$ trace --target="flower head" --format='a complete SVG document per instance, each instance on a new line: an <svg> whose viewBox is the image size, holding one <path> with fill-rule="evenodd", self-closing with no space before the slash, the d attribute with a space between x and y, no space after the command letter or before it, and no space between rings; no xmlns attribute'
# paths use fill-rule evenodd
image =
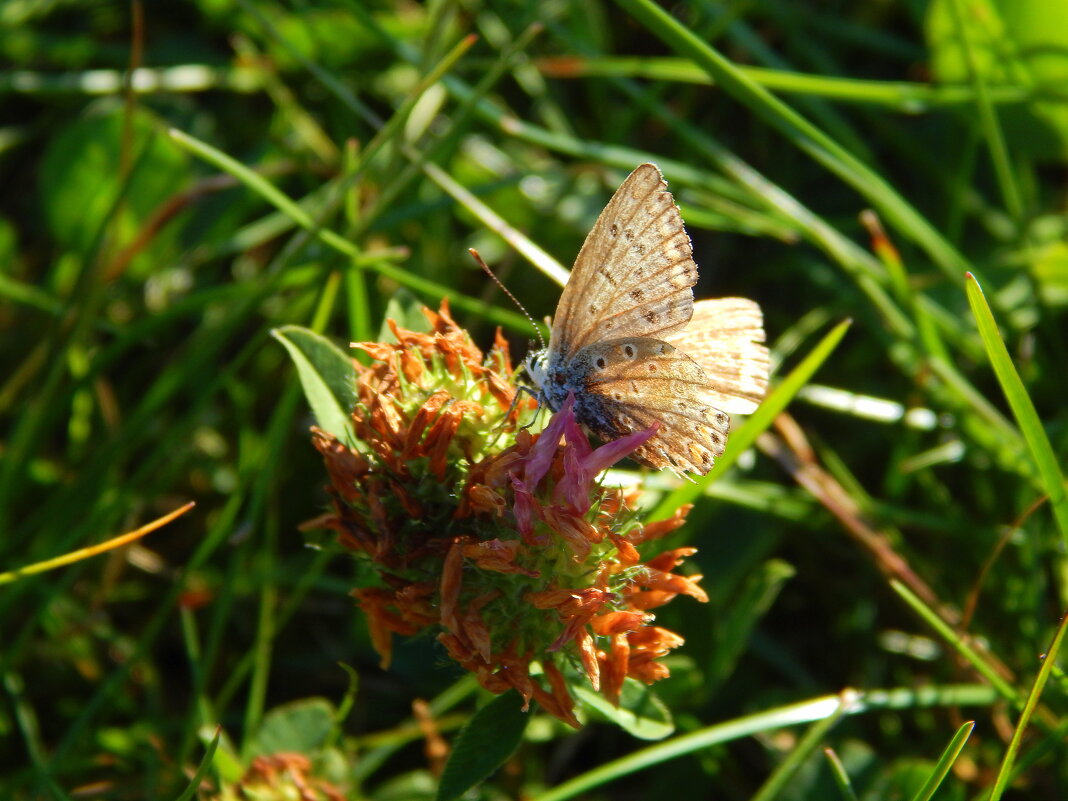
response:
<svg viewBox="0 0 1068 801"><path fill-rule="evenodd" d="M474 674L485 688L498 693L512 688L567 723L577 726L569 683L583 679L617 703L626 676L650 683L669 674L658 659L683 643L678 635L652 624L651 610L682 594L706 601L696 577L673 572L693 548L648 553L651 543L682 524L687 508L668 520L642 525L634 508L638 493L602 486L597 477L652 436L656 427L593 448L576 421L571 397L538 434L517 425L534 406L532 399L517 394L507 345L499 333L487 358L451 318L445 302L437 313L425 310L431 332L419 333L390 324L396 343L357 343L376 363L357 367L356 404L351 415L357 442L350 446L315 428L312 440L324 458L332 482L333 512L316 522L335 530L341 544L374 566L377 582L352 591L369 620L372 640L385 666L389 663L393 636L433 630L451 658Z"/></svg>

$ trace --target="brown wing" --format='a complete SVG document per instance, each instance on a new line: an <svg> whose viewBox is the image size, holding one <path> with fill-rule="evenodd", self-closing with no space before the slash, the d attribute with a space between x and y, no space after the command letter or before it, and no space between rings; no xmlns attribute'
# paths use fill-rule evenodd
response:
<svg viewBox="0 0 1068 801"><path fill-rule="evenodd" d="M680 473L689 471L702 475L708 472L717 457L723 452L729 428L729 417L724 413L709 406L706 400L707 383L699 366L681 351L663 341L647 338L626 338L597 343L583 349L576 357L576 365L588 371L587 391L575 401L577 418L602 439L610 440L660 423L657 433L632 454L635 460L655 468L670 468Z"/></svg>
<svg viewBox="0 0 1068 801"><path fill-rule="evenodd" d="M690 323L685 330L670 337L668 341L690 356L699 365L707 380L706 400L711 406L731 414L752 414L766 394L769 370L768 350L763 344L765 335L760 307L754 301L742 298L723 298L696 302Z"/></svg>
<svg viewBox="0 0 1068 801"><path fill-rule="evenodd" d="M613 195L584 242L562 294L553 324L550 351L568 357L593 342L620 337L663 337L682 329L691 317L693 305L692 287L697 279L697 269L692 257L692 248L681 217L659 169L651 163L638 166Z"/></svg>

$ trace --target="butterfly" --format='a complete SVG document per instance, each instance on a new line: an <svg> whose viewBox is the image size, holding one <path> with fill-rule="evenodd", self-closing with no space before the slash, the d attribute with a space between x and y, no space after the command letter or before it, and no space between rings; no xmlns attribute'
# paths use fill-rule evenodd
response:
<svg viewBox="0 0 1068 801"><path fill-rule="evenodd" d="M605 442L659 424L655 433L631 455L639 464L705 475L725 449L730 413L752 413L767 389L769 362L761 310L756 302L739 297L694 302L692 288L697 280L697 268L681 215L658 167L648 162L637 167L613 195L586 238L564 288L552 324L548 347L528 357L525 368L538 388L539 401L556 412L573 392L576 419Z"/></svg>

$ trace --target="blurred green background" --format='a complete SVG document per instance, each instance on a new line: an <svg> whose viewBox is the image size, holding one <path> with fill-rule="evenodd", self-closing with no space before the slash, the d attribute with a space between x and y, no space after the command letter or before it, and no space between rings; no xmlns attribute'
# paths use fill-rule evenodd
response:
<svg viewBox="0 0 1068 801"><path fill-rule="evenodd" d="M13 570L129 531L193 499L196 509L136 545L61 569L0 584L0 793L11 798L178 798L203 766L202 796L240 776L256 753L301 751L351 798L433 798L436 787L410 705L427 698L447 740L483 700L429 639L397 643L392 669L382 672L348 592L356 581L352 561L308 545L298 526L326 508L325 473L306 433L312 421L291 364L269 330L286 323L312 326L338 343L377 337L389 300L409 297L435 307L447 291L456 317L487 348L499 323L521 358L532 331L466 254L475 246L536 318L553 313L560 287L522 255L527 242L568 266L599 211L625 174L646 159L663 168L694 242L700 297L742 294L762 304L778 382L840 321L854 321L832 356L738 465L694 492L696 505L676 544L693 544L710 604L678 599L659 619L686 637L657 693L674 714L675 738L732 720L742 726L632 773L615 761L649 746L595 714L579 733L536 715L515 758L470 798L657 798L669 784L705 798L915 798L962 723L977 721L938 798L987 797L1009 754L1019 767L1005 798L1068 798L1066 681L1056 668L1017 751L1008 742L1068 600L1064 491L1055 474L1066 448L1068 5L1053 0L749 1L492 2L139 2L7 0L0 12L0 570ZM965 272L979 279L1041 426L1009 409L967 300ZM844 689L891 691L807 738L803 724L827 715L807 704ZM841 787L822 748L834 748L853 788ZM653 498L672 498L668 477L650 476ZM212 760L202 762L217 723L225 734ZM902 582L929 613L925 617L888 580Z"/></svg>

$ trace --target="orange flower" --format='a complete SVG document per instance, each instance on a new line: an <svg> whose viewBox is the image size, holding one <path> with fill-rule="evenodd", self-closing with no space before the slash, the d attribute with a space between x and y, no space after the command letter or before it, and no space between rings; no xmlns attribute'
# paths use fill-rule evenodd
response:
<svg viewBox="0 0 1068 801"><path fill-rule="evenodd" d="M638 493L603 487L598 476L653 435L654 428L593 448L575 420L571 398L538 435L518 425L536 406L530 398L517 396L507 344L499 333L488 359L451 318L445 302L437 314L426 309L430 332L409 331L389 322L397 343L356 343L375 363L356 367L356 400L351 419L357 442L351 447L315 428L312 439L330 473L333 511L314 522L338 533L338 543L372 565L378 580L352 593L368 618L373 645L388 667L394 635L409 636L431 629L452 659L475 675L484 688L499 693L512 689L569 725L578 726L570 686L585 680L617 704L626 677L651 683L669 673L658 660L683 640L655 625L647 611L683 594L705 602L698 579L673 572L693 548L677 548L643 558L640 549L683 524L687 508L665 521L642 525L634 509Z"/></svg>

